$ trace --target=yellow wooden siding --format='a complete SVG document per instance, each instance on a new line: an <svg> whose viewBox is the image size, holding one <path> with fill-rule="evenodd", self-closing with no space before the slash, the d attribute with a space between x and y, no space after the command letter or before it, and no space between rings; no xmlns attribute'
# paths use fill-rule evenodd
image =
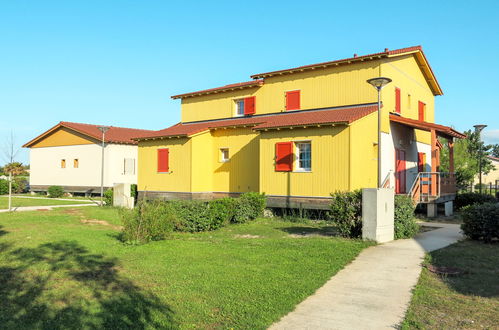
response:
<svg viewBox="0 0 499 330"><path fill-rule="evenodd" d="M421 71L413 55L407 55L405 56L385 59L381 67L382 75L391 78L393 81L382 90L383 113L382 131L387 132L388 128L388 112L395 112L395 88L400 88L401 92L401 116L418 120L418 100L426 104L425 121L433 123L435 119L434 112L434 96ZM417 141L430 144L430 133L422 131L416 130L416 137ZM408 96L410 93L410 104Z"/></svg>
<svg viewBox="0 0 499 330"><path fill-rule="evenodd" d="M185 137L178 139L170 139L147 141L143 141L139 142L138 155L138 190L143 191L162 191L189 192L191 187L191 141ZM157 173L157 150L160 148L169 148L169 173Z"/></svg>
<svg viewBox="0 0 499 330"><path fill-rule="evenodd" d="M287 129L275 131L262 132L260 136L260 191L270 195L293 196L308 196L329 197L331 192L338 191L345 191L349 189L349 127L345 126L331 127ZM312 163L311 172L275 172L275 144L279 142L294 141L307 141L311 141Z"/></svg>
<svg viewBox="0 0 499 330"><path fill-rule="evenodd" d="M32 148L49 147L59 146L81 145L97 143L98 141L79 133L64 127L61 127L56 130L45 137L30 147Z"/></svg>
<svg viewBox="0 0 499 330"><path fill-rule="evenodd" d="M285 92L300 89L300 101L301 109L309 109L375 102L378 97L373 87L367 84L366 80L379 75L379 60L354 64L341 66L267 78L263 86L235 91L186 98L182 100L182 122L198 121L234 117L235 113L235 100L250 96L256 96L256 114L276 113L285 111Z"/></svg>
<svg viewBox="0 0 499 330"><path fill-rule="evenodd" d="M192 159L191 164L192 168L191 173L192 173L191 190L193 192L209 192L213 191L213 165L214 161L212 152L213 148L213 139L209 131L195 135L191 138L192 142Z"/></svg>
<svg viewBox="0 0 499 330"><path fill-rule="evenodd" d="M214 166L213 179L213 190L217 192L238 192L259 191L259 135L249 128L239 128L235 129L220 129L212 132L213 140L213 149L212 157ZM220 148L229 148L229 162L220 162Z"/></svg>
<svg viewBox="0 0 499 330"><path fill-rule="evenodd" d="M350 127L350 189L352 190L364 188L374 188L377 184L377 145L373 145L377 140L377 113L373 113L352 123Z"/></svg>

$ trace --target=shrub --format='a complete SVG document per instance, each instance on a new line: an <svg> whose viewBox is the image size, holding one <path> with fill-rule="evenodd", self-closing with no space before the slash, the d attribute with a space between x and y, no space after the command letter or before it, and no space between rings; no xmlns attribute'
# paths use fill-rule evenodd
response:
<svg viewBox="0 0 499 330"><path fill-rule="evenodd" d="M131 192L130 190L131 197L133 197L136 201L137 199L138 192L137 188L137 185L135 184L131 184L130 188Z"/></svg>
<svg viewBox="0 0 499 330"><path fill-rule="evenodd" d="M8 194L9 186L8 181L3 179L0 179L0 195L3 195Z"/></svg>
<svg viewBox="0 0 499 330"><path fill-rule="evenodd" d="M108 190L104 191L103 198L103 200L106 206L113 206L113 198L114 200L113 194L113 190L112 188L110 189L106 189Z"/></svg>
<svg viewBox="0 0 499 330"><path fill-rule="evenodd" d="M210 211L207 202L192 200L180 200L176 201L165 202L171 205L180 220L177 224L176 229L180 231L195 232L207 231L212 227L210 215Z"/></svg>
<svg viewBox="0 0 499 330"><path fill-rule="evenodd" d="M237 200L232 198L227 197L227 198L218 199L209 202L209 216L211 220L210 230L217 229L226 225L230 223L234 217L236 208Z"/></svg>
<svg viewBox="0 0 499 330"><path fill-rule="evenodd" d="M150 241L166 239L170 236L178 221L175 211L168 202L154 201L152 202L139 202L136 208L131 210L125 209L120 209L120 216L123 226L122 238L125 242L134 244L139 243L145 243Z"/></svg>
<svg viewBox="0 0 499 330"><path fill-rule="evenodd" d="M395 239L408 238L414 237L419 231L419 226L416 222L414 216L415 205L412 200L409 196L399 195L395 195L394 216L394 223Z"/></svg>
<svg viewBox="0 0 499 330"><path fill-rule="evenodd" d="M475 204L481 204L485 203L496 202L496 199L492 196L487 194L473 193L461 193L456 195L455 204L456 209L460 209L466 206L472 205Z"/></svg>
<svg viewBox="0 0 499 330"><path fill-rule="evenodd" d="M264 194L260 194L255 192L249 192L241 195L236 201L235 209L235 213L232 221L236 223L243 223L252 220L264 215L263 214L266 204L266 199Z"/></svg>
<svg viewBox="0 0 499 330"><path fill-rule="evenodd" d="M465 235L474 240L482 240L486 242L490 242L494 239L499 239L499 203L485 203L483 204L476 204L464 207L462 210L461 216L463 220L461 227Z"/></svg>
<svg viewBox="0 0 499 330"><path fill-rule="evenodd" d="M12 189L13 193L23 193L28 191L28 187L29 183L26 177L18 176L20 177L14 177L13 180Z"/></svg>
<svg viewBox="0 0 499 330"><path fill-rule="evenodd" d="M48 194L50 198L58 198L63 196L64 192L63 188L59 186L50 186L48 189Z"/></svg>
<svg viewBox="0 0 499 330"><path fill-rule="evenodd" d="M336 192L331 194L332 199L330 207L331 211L330 218L336 225L341 236L345 237L356 238L361 236L362 232L362 194L361 190L356 190L352 192Z"/></svg>

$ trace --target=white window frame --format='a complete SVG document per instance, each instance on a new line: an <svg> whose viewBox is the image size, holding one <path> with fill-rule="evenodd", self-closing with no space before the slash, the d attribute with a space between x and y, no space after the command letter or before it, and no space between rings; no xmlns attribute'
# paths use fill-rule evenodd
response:
<svg viewBox="0 0 499 330"><path fill-rule="evenodd" d="M227 147L223 147L219 149L220 153L219 162L225 163L230 161L230 149ZM225 151L227 151L227 157L224 156L226 156L224 152Z"/></svg>
<svg viewBox="0 0 499 330"><path fill-rule="evenodd" d="M235 117L243 117L245 114L244 115L245 98L236 98L238 99L234 99L235 109L234 114L235 112ZM238 106L239 104L240 101L242 104L242 113L240 113L238 112L239 108Z"/></svg>
<svg viewBox="0 0 499 330"><path fill-rule="evenodd" d="M311 166L308 168L304 168L300 167L300 145L303 144L308 144L310 147L310 165L312 165L312 141L310 140L304 140L300 141L294 141L295 149L295 160L294 171L297 172L311 172L312 170Z"/></svg>

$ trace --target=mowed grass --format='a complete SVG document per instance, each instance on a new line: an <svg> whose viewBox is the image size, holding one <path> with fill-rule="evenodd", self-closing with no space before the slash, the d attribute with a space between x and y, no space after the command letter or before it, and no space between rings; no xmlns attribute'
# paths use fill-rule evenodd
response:
<svg viewBox="0 0 499 330"><path fill-rule="evenodd" d="M77 209L62 209L46 212L31 212L0 214L0 323L2 328L13 329L33 328L41 329L112 328L118 329L189 328L213 329L217 328L264 329L292 310L294 306L310 295L370 244L359 240L349 240L328 236L329 230L320 225L286 222L275 219L259 219L250 223L230 226L213 232L193 234L175 234L173 239L137 246L125 245L118 240L118 210L111 208L85 207Z"/></svg>
<svg viewBox="0 0 499 330"><path fill-rule="evenodd" d="M432 252L427 256L425 263L439 266L456 267L464 271L464 274L457 276L444 276L435 274L424 268L414 293L411 304L403 324L403 329L499 329L499 244L486 244L474 241L462 241L443 249Z"/></svg>
<svg viewBox="0 0 499 330"><path fill-rule="evenodd" d="M71 205L80 204L91 203L91 201L79 200L69 201L59 200L48 198L28 198L12 197L12 207L35 206L42 206L65 205ZM0 198L0 209L8 209L8 196L2 195Z"/></svg>

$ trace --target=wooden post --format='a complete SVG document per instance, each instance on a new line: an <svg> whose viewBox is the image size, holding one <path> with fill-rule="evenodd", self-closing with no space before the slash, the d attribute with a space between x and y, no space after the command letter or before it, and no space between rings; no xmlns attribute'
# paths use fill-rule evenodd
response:
<svg viewBox="0 0 499 330"><path fill-rule="evenodd" d="M431 133L431 172L437 172L437 149L438 149L437 145L437 141L436 130L432 128ZM430 174L431 180L431 196L436 196L437 194L437 183L436 181L438 177L434 174Z"/></svg>
<svg viewBox="0 0 499 330"><path fill-rule="evenodd" d="M449 171L450 173L454 173L454 143L452 138L448 140L449 154Z"/></svg>

